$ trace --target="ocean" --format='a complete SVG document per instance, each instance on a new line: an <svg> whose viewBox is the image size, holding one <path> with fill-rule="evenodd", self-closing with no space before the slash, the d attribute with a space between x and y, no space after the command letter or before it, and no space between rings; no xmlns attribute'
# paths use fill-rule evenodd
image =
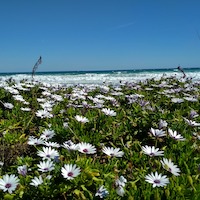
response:
<svg viewBox="0 0 200 200"><path fill-rule="evenodd" d="M163 76L167 77L172 76L176 76L179 78L183 76L183 75L177 68L171 69L152 69L130 70L118 70L96 71L67 71L45 72L36 72L33 78L35 81L55 85L62 85L66 86L79 85L94 85L111 84L115 85L121 82L136 82L143 81L147 79L153 79L151 78L159 79ZM0 81L5 81L9 79L14 79L17 83L23 80L32 81L32 73L30 72L28 73L0 73ZM192 78L193 81L200 81L200 68L183 68L187 78Z"/></svg>

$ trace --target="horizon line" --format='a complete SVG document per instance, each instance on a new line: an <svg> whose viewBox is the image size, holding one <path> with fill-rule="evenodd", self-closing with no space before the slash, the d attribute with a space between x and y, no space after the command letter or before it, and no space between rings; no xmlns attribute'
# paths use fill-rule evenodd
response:
<svg viewBox="0 0 200 200"><path fill-rule="evenodd" d="M165 67L163 68L146 68L140 69L142 68L132 69L114 69L98 70L63 70L43 71L39 71L41 70L36 71L36 75L38 73L52 73L61 72L59 73L66 72L73 72L71 73L76 72L96 72L111 71L115 71L113 72L120 71L142 71L159 70L168 70L177 69L177 67ZM30 74L33 72L29 71L23 71L19 72L0 72L0 74L18 74L23 73L21 74L29 73L27 74L31 73ZM199 69L200 67L182 67L182 69Z"/></svg>

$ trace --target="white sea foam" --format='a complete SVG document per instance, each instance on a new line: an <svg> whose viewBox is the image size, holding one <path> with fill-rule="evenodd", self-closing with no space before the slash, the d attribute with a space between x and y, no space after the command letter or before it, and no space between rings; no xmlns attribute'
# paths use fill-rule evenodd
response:
<svg viewBox="0 0 200 200"><path fill-rule="evenodd" d="M147 79L153 79L151 78L159 79L164 76L166 77L173 76L181 77L183 75L182 74L175 71L171 71L173 72L165 72L167 73L159 72L152 72L130 73L125 72L107 73L86 73L68 74L70 73L56 74L58 73L53 74L35 75L34 77L34 81L40 82L48 84L59 85L67 85L65 86L71 85L86 84L93 85L112 84L119 84L119 82L134 82L143 81ZM17 74L13 75L1 76L0 78L3 82L11 78L18 82L22 80L32 81L32 76L29 74ZM200 73L194 72L188 72L187 75L188 78L193 78L193 81L199 81L200 79Z"/></svg>

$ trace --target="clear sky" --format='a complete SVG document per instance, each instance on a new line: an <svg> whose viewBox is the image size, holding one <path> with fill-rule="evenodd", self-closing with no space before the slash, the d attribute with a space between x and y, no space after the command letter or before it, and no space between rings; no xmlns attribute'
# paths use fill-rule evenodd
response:
<svg viewBox="0 0 200 200"><path fill-rule="evenodd" d="M44 62L39 66L38 71L49 71L90 70L136 69L147 68L172 68L180 65L183 67L200 67L200 0L2 0L0 8L0 72L31 72L34 65L41 55Z"/></svg>

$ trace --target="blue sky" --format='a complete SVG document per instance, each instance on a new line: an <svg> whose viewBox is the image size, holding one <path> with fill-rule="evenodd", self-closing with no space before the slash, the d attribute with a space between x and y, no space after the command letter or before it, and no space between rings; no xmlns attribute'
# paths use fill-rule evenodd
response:
<svg viewBox="0 0 200 200"><path fill-rule="evenodd" d="M0 12L0 72L31 72L33 67L40 55L44 62L39 66L38 71L98 70L129 69L154 68L173 68L179 65L183 67L200 67L200 0L109 0L7 0L1 1Z"/></svg>

